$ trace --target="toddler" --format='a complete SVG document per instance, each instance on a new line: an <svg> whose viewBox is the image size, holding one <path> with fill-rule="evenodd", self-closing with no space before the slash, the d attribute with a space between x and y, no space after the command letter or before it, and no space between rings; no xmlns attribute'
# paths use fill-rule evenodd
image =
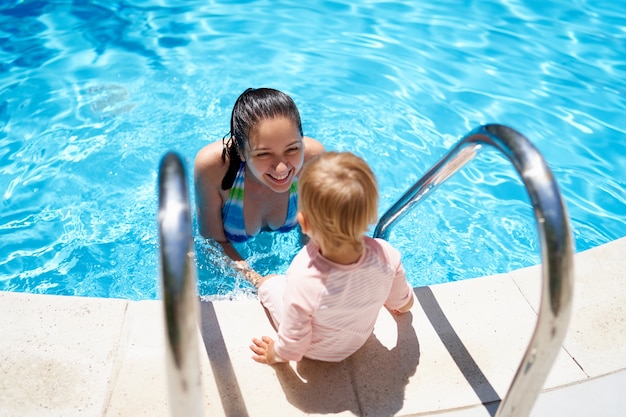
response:
<svg viewBox="0 0 626 417"><path fill-rule="evenodd" d="M363 159L349 152L327 152L316 156L304 165L298 182L299 204L297 218L302 230L310 239L293 260L285 275L272 275L259 279L256 283L260 300L269 313L278 334L275 341L268 336L252 340L253 359L261 363L273 364L290 360L298 361L305 357L317 360L333 362L342 361L361 347L372 333L380 309L384 306L396 315L406 312L413 306L413 289L406 279L399 252L385 240L372 238L365 235L370 225L377 221L378 199L377 184L373 172Z"/></svg>

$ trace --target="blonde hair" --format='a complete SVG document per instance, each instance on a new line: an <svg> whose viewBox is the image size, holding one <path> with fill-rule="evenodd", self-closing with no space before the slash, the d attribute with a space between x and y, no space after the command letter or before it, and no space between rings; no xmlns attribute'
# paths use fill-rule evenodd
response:
<svg viewBox="0 0 626 417"><path fill-rule="evenodd" d="M363 237L371 225L377 221L378 199L378 192L376 179L371 169L363 159L349 152L325 152L307 162L298 176L299 210L303 212L308 224L323 247L332 250L348 243L358 250L362 247Z"/></svg>

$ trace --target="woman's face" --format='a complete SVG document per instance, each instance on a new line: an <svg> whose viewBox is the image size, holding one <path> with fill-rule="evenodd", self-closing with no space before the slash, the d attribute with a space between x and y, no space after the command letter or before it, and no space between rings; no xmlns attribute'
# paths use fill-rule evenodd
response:
<svg viewBox="0 0 626 417"><path fill-rule="evenodd" d="M304 155L303 140L296 125L292 120L282 117L263 120L249 133L249 141L243 154L249 170L256 180L264 184L277 193L282 193L288 191L294 178L302 167Z"/></svg>

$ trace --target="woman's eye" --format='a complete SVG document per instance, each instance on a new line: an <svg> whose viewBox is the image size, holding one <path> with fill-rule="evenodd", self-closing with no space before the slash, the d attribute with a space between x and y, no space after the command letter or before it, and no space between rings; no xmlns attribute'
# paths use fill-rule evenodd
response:
<svg viewBox="0 0 626 417"><path fill-rule="evenodd" d="M300 147L292 147L294 148L289 148L287 149L287 153L292 154L296 153L300 151Z"/></svg>

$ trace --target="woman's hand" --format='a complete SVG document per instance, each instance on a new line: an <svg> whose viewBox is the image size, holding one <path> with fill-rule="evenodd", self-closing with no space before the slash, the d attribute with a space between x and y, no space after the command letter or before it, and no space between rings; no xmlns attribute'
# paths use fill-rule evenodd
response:
<svg viewBox="0 0 626 417"><path fill-rule="evenodd" d="M265 281L265 277L264 277L257 272L244 260L233 261L233 269L238 272L242 274L244 278L253 284L257 289L261 284L261 283Z"/></svg>
<svg viewBox="0 0 626 417"><path fill-rule="evenodd" d="M281 358L277 356L274 350L274 340L268 336L264 336L260 339L254 338L252 340L253 344L249 348L256 354L251 357L257 362L272 365L281 362L286 362Z"/></svg>
<svg viewBox="0 0 626 417"><path fill-rule="evenodd" d="M257 272L244 260L238 261L233 261L232 265L234 270L242 274L244 278L258 288L267 280L277 274L272 274L265 276L263 276Z"/></svg>

